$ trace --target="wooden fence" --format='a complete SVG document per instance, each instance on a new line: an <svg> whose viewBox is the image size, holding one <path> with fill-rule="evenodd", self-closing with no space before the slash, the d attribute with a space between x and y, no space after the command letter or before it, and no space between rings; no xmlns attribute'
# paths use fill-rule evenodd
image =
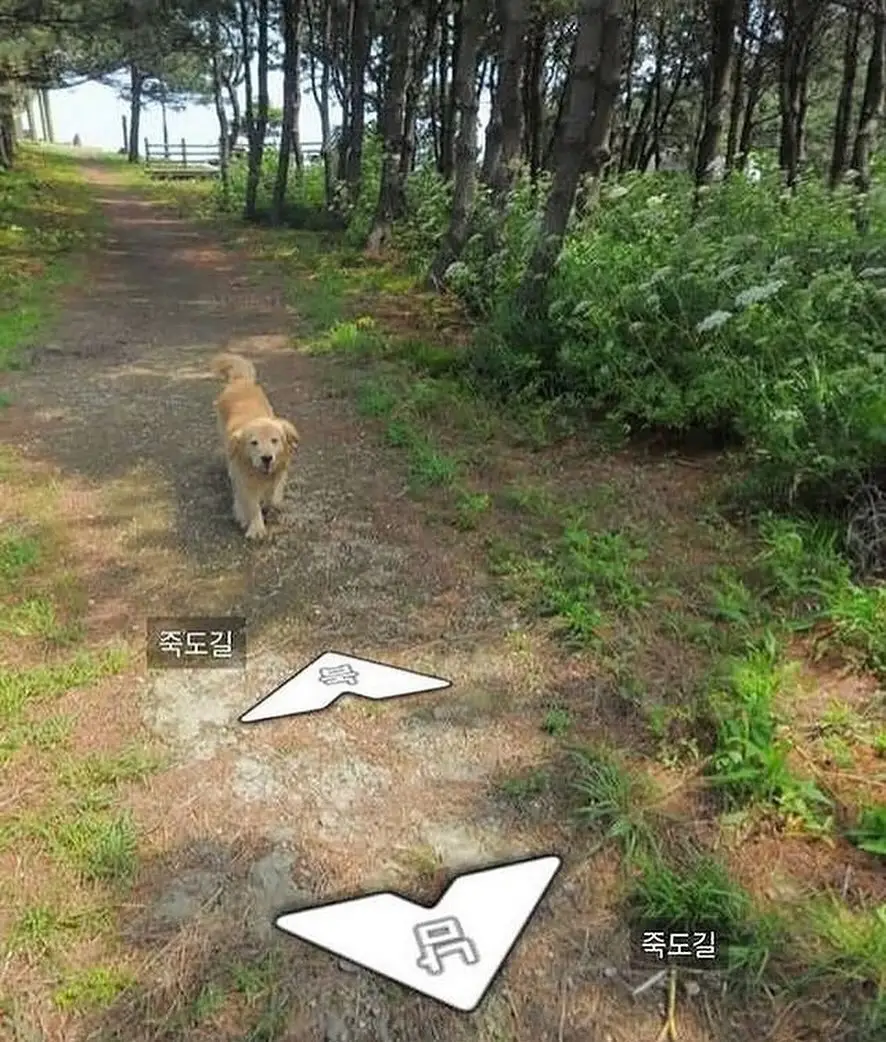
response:
<svg viewBox="0 0 886 1042"><path fill-rule="evenodd" d="M181 139L179 143L152 143L146 138L144 143L145 153L145 168L150 176L160 178L190 178L218 176L220 172L220 147L218 142L210 144L194 144ZM322 145L318 143L302 143L299 148L303 158L309 161L319 160L322 156ZM236 146L231 157L236 160L244 158L247 154L245 147Z"/></svg>

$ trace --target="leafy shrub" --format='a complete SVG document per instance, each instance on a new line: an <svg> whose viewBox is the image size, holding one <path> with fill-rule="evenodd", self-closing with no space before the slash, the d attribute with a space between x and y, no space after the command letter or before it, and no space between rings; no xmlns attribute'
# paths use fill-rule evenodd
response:
<svg viewBox="0 0 886 1042"><path fill-rule="evenodd" d="M536 237L543 190L520 180L502 217L480 193L472 236L448 283L488 324L469 360L473 371L501 394L572 395L584 408L607 415L628 431L649 426L683 431L700 428L736 436L750 447L759 492L785 500L806 493L837 496L886 463L886 362L881 333L886 317L886 245L883 201L873 200L871 233L862 239L856 232L852 191L830 193L815 183L803 184L794 198L786 200L776 177L755 185L740 177L708 190L698 215L693 216L689 181L679 175L630 175L603 189L600 207L572 228L549 286L549 304L545 321L527 327L514 312L514 294ZM445 225L447 191L425 171L412 181L418 208L401 238L426 259Z"/></svg>

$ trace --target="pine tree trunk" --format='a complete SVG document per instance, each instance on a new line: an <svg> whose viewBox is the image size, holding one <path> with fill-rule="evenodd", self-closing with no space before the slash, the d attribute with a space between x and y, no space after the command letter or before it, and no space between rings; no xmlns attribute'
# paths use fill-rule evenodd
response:
<svg viewBox="0 0 886 1042"><path fill-rule="evenodd" d="M241 134L243 118L237 91L233 83L228 79L225 83L225 87L231 108L231 115L229 141L229 154L233 153L236 147Z"/></svg>
<svg viewBox="0 0 886 1042"><path fill-rule="evenodd" d="M304 9L311 44L308 50L309 72L312 96L319 113L321 128L321 145L324 168L324 197L326 209L331 210L334 204L334 175L333 166L334 160L331 129L330 103L331 99L330 72L331 5L324 2L322 6L323 19L321 57L322 69L318 85L315 50L318 39L314 17L313 5L316 0L307 0Z"/></svg>
<svg viewBox="0 0 886 1042"><path fill-rule="evenodd" d="M349 201L353 204L358 199L362 185L362 164L365 130L366 72L371 43L371 23L372 7L371 0L354 0L354 7L350 48L350 55L347 147L344 166L344 179L347 186Z"/></svg>
<svg viewBox="0 0 886 1042"><path fill-rule="evenodd" d="M695 172L695 184L701 186L711 181L721 139L734 58L733 40L738 18L737 0L713 0L711 7L711 43L706 74L705 116L696 157Z"/></svg>
<svg viewBox="0 0 886 1042"><path fill-rule="evenodd" d="M459 0L454 19L451 37L451 51L449 47L449 28L448 13L444 21L441 34L440 57L441 145L441 174L447 181L452 179L456 161L455 156L456 124L458 112L458 75L465 9L470 0ZM446 74L451 69L451 77Z"/></svg>
<svg viewBox="0 0 886 1042"><path fill-rule="evenodd" d="M783 39L779 81L779 99L781 122L779 160L786 185L793 190L797 181L803 151L804 85L808 76L812 45L819 13L823 6L821 0L786 0L783 18Z"/></svg>
<svg viewBox="0 0 886 1042"><path fill-rule="evenodd" d="M448 268L460 255L467 237L476 189L477 173L477 129L478 95L476 75L477 69L477 58L485 11L485 0L464 0L460 14L458 60L454 71L453 86L458 126L455 145L455 164L452 207L449 226L441 242L429 275L429 281L432 286L439 287Z"/></svg>
<svg viewBox="0 0 886 1042"><path fill-rule="evenodd" d="M134 62L130 64L130 120L128 154L128 162L137 164L140 154L139 147L140 119L142 107L142 94L144 82L144 77Z"/></svg>
<svg viewBox="0 0 886 1042"><path fill-rule="evenodd" d="M389 237L393 223L405 213L405 176L402 171L402 159L405 137L404 119L409 66L409 54L413 16L413 5L402 1L396 8L386 43L388 67L384 88L382 125L383 153L379 195L372 229L367 240L367 250L376 255L383 249Z"/></svg>
<svg viewBox="0 0 886 1042"><path fill-rule="evenodd" d="M651 126L651 140L642 161L641 169L645 171L654 158L656 171L660 167L661 159L662 98L666 40L666 29L664 15L659 20L656 37L655 67L653 77L653 100Z"/></svg>
<svg viewBox="0 0 886 1042"><path fill-rule="evenodd" d="M528 317L537 317L542 311L547 284L561 250L580 177L586 168L599 171L607 149L613 109L621 73L621 41L623 22L621 0L583 0L580 10L578 33L569 82L569 99L554 154L554 175L535 249L528 265L519 294L519 310ZM593 112L592 120L588 120L588 112Z"/></svg>
<svg viewBox="0 0 886 1042"><path fill-rule="evenodd" d="M283 116L272 207L272 220L276 225L282 222L284 211L290 163L297 133L298 101L300 94L299 78L301 0L281 0L281 34L284 46L283 65Z"/></svg>
<svg viewBox="0 0 886 1042"><path fill-rule="evenodd" d="M637 122L632 135L628 155L628 169L635 170L644 170L648 150L649 126L654 105L655 83L651 77L645 88L643 103Z"/></svg>
<svg viewBox="0 0 886 1042"><path fill-rule="evenodd" d="M50 94L48 88L42 88L41 93L43 100L43 109L45 114L46 138L49 143L54 143L54 131L51 108Z"/></svg>
<svg viewBox="0 0 886 1042"><path fill-rule="evenodd" d="M873 38L867 68L864 90L860 108L858 125L853 147L851 166L858 176L857 186L861 192L867 192L871 184L870 157L876 133L877 125L882 116L884 100L884 66L886 62L886 0L875 0L876 5L873 14Z"/></svg>
<svg viewBox="0 0 886 1042"><path fill-rule="evenodd" d="M546 38L546 23L543 17L537 16L532 21L523 80L523 111L525 119L523 138L523 154L530 167L530 172L533 183L537 180L542 168L543 151L542 140L544 117L544 105L542 81L544 74L544 58Z"/></svg>
<svg viewBox="0 0 886 1042"><path fill-rule="evenodd" d="M741 22L739 42L734 64L725 159L725 171L730 172L735 168L739 138L745 86L744 79L747 50L749 23L751 8L751 0L742 0Z"/></svg>
<svg viewBox="0 0 886 1042"><path fill-rule="evenodd" d="M743 170L746 165L753 141L756 109L763 92L765 64L764 59L764 44L768 41L774 15L772 7L766 7L759 32L759 39L752 64L746 80L746 95L741 120L741 126L735 163L736 169Z"/></svg>
<svg viewBox="0 0 886 1042"><path fill-rule="evenodd" d="M404 140L400 166L400 173L404 181L413 170L416 148L416 117L419 99L431 58L437 24L441 7L441 0L428 0L426 6L422 39L421 45L413 61L411 73L407 78L407 85L404 109ZM431 91L429 99L432 103L433 95Z"/></svg>
<svg viewBox="0 0 886 1042"><path fill-rule="evenodd" d="M834 126L832 155L829 173L829 184L832 189L836 188L846 171L849 145L849 131L852 114L852 105L859 58L859 46L862 18L861 3L855 10L847 13L846 33L843 60L843 73Z"/></svg>
<svg viewBox="0 0 886 1042"><path fill-rule="evenodd" d="M628 51L626 61L626 75L625 96L621 116L621 131L619 139L618 152L619 156L618 169L621 174L628 169L628 157L631 135L631 119L633 103L633 80L640 27L639 10L639 0L632 0L630 24L628 36Z"/></svg>
<svg viewBox="0 0 886 1042"><path fill-rule="evenodd" d="M498 14L501 34L498 84L494 93L486 141L483 166L483 179L500 202L504 200L513 181L515 163L519 159L524 121L520 85L527 36L531 22L531 5L529 0L498 0Z"/></svg>
<svg viewBox="0 0 886 1042"><path fill-rule="evenodd" d="M6 170L11 169L14 164L16 140L14 113L9 95L0 90L0 169ZM1 81L0 86L4 86Z"/></svg>
<svg viewBox="0 0 886 1042"><path fill-rule="evenodd" d="M214 105L219 126L219 159L220 175L225 205L228 205L230 197L230 175L229 164L230 142L230 129L224 102L220 65L218 57L221 47L218 16L213 16L210 25L210 41L213 96Z"/></svg>
<svg viewBox="0 0 886 1042"><path fill-rule="evenodd" d="M245 220L255 220L257 216L257 196L261 175L268 118L269 100L268 92L269 40L269 0L256 0L257 37L257 107L253 109L251 93L247 92L247 121L249 136L248 166L244 212ZM247 8L248 0L241 0L241 15L248 30L249 24L248 14L242 16L242 11ZM248 85L248 62L244 64Z"/></svg>

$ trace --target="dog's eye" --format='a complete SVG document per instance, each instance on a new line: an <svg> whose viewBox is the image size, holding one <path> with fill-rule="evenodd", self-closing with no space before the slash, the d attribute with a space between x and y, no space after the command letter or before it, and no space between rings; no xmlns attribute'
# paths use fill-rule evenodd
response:
<svg viewBox="0 0 886 1042"><path fill-rule="evenodd" d="M275 437L274 436L271 440L271 444L275 445L279 444L279 439Z"/></svg>
<svg viewBox="0 0 886 1042"><path fill-rule="evenodd" d="M253 447L257 447L259 443L257 439L252 439L251 444Z"/></svg>

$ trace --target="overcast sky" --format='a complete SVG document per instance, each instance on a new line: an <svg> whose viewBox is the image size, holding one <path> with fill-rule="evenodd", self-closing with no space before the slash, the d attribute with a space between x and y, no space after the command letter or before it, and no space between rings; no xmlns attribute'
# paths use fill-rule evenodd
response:
<svg viewBox="0 0 886 1042"><path fill-rule="evenodd" d="M129 105L119 98L117 90L94 82L72 88L52 91L50 103L55 138L58 143L70 144L75 134L79 134L83 146L117 150L123 145L122 116L129 118ZM167 118L170 140L177 141L183 138L191 144L207 144L217 142L219 130L214 108L211 104L207 106L189 105L183 112L168 110ZM319 142L321 137L319 115L309 92L303 92L300 125L302 140L306 143ZM142 110L140 133L140 151L144 151L143 143L146 136L151 143L162 142L161 107L152 105ZM269 76L270 104L282 108L282 73L272 72ZM333 120L338 119L338 112L333 112Z"/></svg>
<svg viewBox="0 0 886 1042"><path fill-rule="evenodd" d="M94 83L88 83L77 87L49 92L55 142L70 145L75 134L79 134L83 146L117 151L123 144L122 116L129 118L129 107L112 87ZM214 105L205 106L191 105L181 112L169 110L167 116L170 141L177 142L183 138L190 144L207 144L217 142L219 131ZM300 134L303 144L319 143L321 139L319 114L310 90L303 88L300 118ZM145 137L152 143L162 143L162 123L160 106L152 105L142 110L140 130L140 153L144 152ZM270 104L282 108L282 72L270 72L269 77ZM481 136L488 118L488 100L484 99L480 107ZM333 126L340 119L340 111L335 107L332 113Z"/></svg>

